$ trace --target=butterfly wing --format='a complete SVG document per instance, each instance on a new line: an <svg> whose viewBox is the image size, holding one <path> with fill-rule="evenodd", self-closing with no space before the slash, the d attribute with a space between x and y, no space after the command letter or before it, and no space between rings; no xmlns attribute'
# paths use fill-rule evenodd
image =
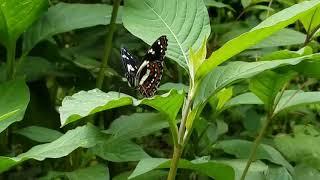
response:
<svg viewBox="0 0 320 180"><path fill-rule="evenodd" d="M136 84L137 85L140 92L143 96L148 97L152 97L156 91L159 85L163 72L163 67L164 65L163 60L165 56L165 52L167 49L167 45L168 40L167 40L166 36L161 36L155 41L149 49L144 57L144 60L137 72L135 85Z"/></svg>
<svg viewBox="0 0 320 180"><path fill-rule="evenodd" d="M121 56L123 67L125 70L125 75L128 81L129 86L132 87L136 87L137 85L136 83L135 85L136 79L135 81L138 70L139 65L140 66L138 61L132 56L126 48L121 48Z"/></svg>

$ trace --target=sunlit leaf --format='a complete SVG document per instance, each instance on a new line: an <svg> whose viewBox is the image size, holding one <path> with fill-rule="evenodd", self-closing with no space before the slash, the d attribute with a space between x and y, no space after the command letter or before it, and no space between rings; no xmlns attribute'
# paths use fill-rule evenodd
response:
<svg viewBox="0 0 320 180"><path fill-rule="evenodd" d="M124 5L123 24L130 32L144 41L149 44L153 43L156 39L162 35L166 35L168 38L168 45L167 56L175 61L184 68L187 69L188 52L190 48L198 50L205 37L209 37L211 29L210 26L208 13L203 1L195 0L142 0L138 1L134 0L125 0ZM146 26L149 29L146 31Z"/></svg>

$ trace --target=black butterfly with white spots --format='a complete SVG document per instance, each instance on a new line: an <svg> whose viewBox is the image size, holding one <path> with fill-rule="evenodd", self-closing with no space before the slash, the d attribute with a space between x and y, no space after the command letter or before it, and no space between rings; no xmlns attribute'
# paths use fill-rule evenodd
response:
<svg viewBox="0 0 320 180"><path fill-rule="evenodd" d="M121 48L121 55L122 63L124 67L125 71L125 75L128 81L129 86L132 87L137 88L141 94L145 97L152 97L156 91L159 85L160 81L162 77L163 71L165 52L167 49L168 41L166 36L161 36L155 41L149 49L144 57L142 62L140 62L130 54L128 50L124 48Z"/></svg>

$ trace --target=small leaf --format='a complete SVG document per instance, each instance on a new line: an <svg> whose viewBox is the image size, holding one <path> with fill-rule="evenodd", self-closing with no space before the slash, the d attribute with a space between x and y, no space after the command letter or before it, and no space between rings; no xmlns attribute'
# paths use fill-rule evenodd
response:
<svg viewBox="0 0 320 180"><path fill-rule="evenodd" d="M221 90L217 93L217 97L218 101L217 110L219 110L220 111L226 103L231 98L233 94L233 88L231 87L229 88L225 88Z"/></svg>
<svg viewBox="0 0 320 180"><path fill-rule="evenodd" d="M0 156L0 172L3 172L7 170L11 167L29 159L34 159L40 161L42 161L47 158L60 158L66 156L79 147L88 148L92 147L99 143L105 142L108 137L105 133L100 132L100 130L94 126L90 124L84 126L75 128L77 129L70 130L65 134L56 140L49 143L38 145L33 147L26 152L21 154L16 157L6 157Z"/></svg>
<svg viewBox="0 0 320 180"><path fill-rule="evenodd" d="M205 5L211 7L222 8L226 8L234 12L236 11L230 6L230 5L222 3L223 2L218 2L214 0L204 0Z"/></svg>
<svg viewBox="0 0 320 180"><path fill-rule="evenodd" d="M260 105L258 104L263 104L263 103L255 94L251 93L245 93L234 97L234 98L231 99L225 104L224 109L227 109L233 106L243 105L250 104L255 104Z"/></svg>
<svg viewBox="0 0 320 180"><path fill-rule="evenodd" d="M312 1L307 1L294 5L279 12L271 16L249 31L229 41L225 44L219 49L213 53L211 55L200 67L196 75L197 79L200 79L219 65L242 51L256 44L267 37L276 32L291 24L300 18L306 14L304 13L310 12L316 9L320 5L320 1L316 0L310 0Z"/></svg>
<svg viewBox="0 0 320 180"><path fill-rule="evenodd" d="M62 176L62 177L66 177L70 180L110 180L108 167L105 166L101 164L96 164L98 165L95 165L69 172L51 171L49 171L48 175L47 175L43 177L39 178L39 180L49 180L56 179Z"/></svg>
<svg viewBox="0 0 320 180"><path fill-rule="evenodd" d="M168 91L172 89L175 89L179 91L182 90L185 92L188 92L189 87L187 85L180 83L173 83L170 82L166 83L160 86L158 89L159 91L163 90L161 91Z"/></svg>
<svg viewBox="0 0 320 180"><path fill-rule="evenodd" d="M315 28L320 28L318 27L320 24L320 9L318 6L318 8L305 14L305 16L301 17L300 20L303 25L304 28L307 33L309 34L313 31L317 29Z"/></svg>
<svg viewBox="0 0 320 180"><path fill-rule="evenodd" d="M10 125L15 122L20 121L22 120L30 99L29 90L27 86L24 81L20 79L20 80L11 81L0 84L0 117L0 133L4 130Z"/></svg>
<svg viewBox="0 0 320 180"><path fill-rule="evenodd" d="M60 132L55 130L42 127L36 126L31 126L15 131L15 133L22 135L28 138L37 142L51 142L57 139L61 136L64 135Z"/></svg>
<svg viewBox="0 0 320 180"><path fill-rule="evenodd" d="M193 82L194 82L194 78L196 73L198 69L205 59L206 57L207 51L206 44L207 40L206 37L203 41L202 46L195 52L194 53L192 49L190 49L189 58L189 64L188 62L189 68L189 72L191 76Z"/></svg>
<svg viewBox="0 0 320 180"><path fill-rule="evenodd" d="M249 89L262 100L269 110L271 111L273 106L276 99L276 97L279 92L287 82L291 79L292 79L295 74L296 73L288 72L285 74L279 74L272 71L267 71L265 72L260 74L256 76L250 80Z"/></svg>
<svg viewBox="0 0 320 180"><path fill-rule="evenodd" d="M124 4L123 24L127 30L144 41L149 44L153 43L156 39L162 35L166 35L168 39L168 45L167 56L175 61L186 70L188 69L187 65L188 61L188 52L190 48L198 50L205 37L209 37L211 29L209 22L209 18L207 10L202 0L163 0L159 1L155 0L142 0L138 1L134 0L126 0ZM146 31L146 26L149 29Z"/></svg>
<svg viewBox="0 0 320 180"><path fill-rule="evenodd" d="M112 6L104 4L75 4L59 3L49 8L48 12L40 19L32 25L24 35L23 48L23 52L26 53L30 51L38 42L45 39L57 34L77 29L99 25L105 25L109 24L111 18ZM117 23L121 22L121 13L118 13ZM38 1L44 1L40 0Z"/></svg>
<svg viewBox="0 0 320 180"><path fill-rule="evenodd" d="M48 1L40 0L2 0L0 3L0 43L7 47L12 46L23 32L47 9L48 5Z"/></svg>
<svg viewBox="0 0 320 180"><path fill-rule="evenodd" d="M283 167L275 167L271 166L270 168L269 166L269 169L266 180L293 180L293 179L290 173Z"/></svg>
<svg viewBox="0 0 320 180"><path fill-rule="evenodd" d="M189 161L182 159L179 160L178 168L180 168L192 170L197 171L210 177L215 179L216 180L233 180L234 178L234 172L232 168L230 166L223 163L218 162L199 159L193 161ZM149 159L144 159L139 162L136 168L133 173L129 176L129 179L131 179L138 176L151 171L155 169L169 168L171 160L167 159L157 158L151 158Z"/></svg>
<svg viewBox="0 0 320 180"><path fill-rule="evenodd" d="M132 142L127 140L123 141L117 140L111 139L113 140L107 140L105 143L99 144L90 149L91 152L103 159L106 160L114 162L121 162L138 161L142 159L149 158L151 157L145 152L143 150L140 146Z"/></svg>
<svg viewBox="0 0 320 180"><path fill-rule="evenodd" d="M239 140L236 139L232 140L226 140L218 142L214 147L215 148L221 149L227 153L235 155L237 158L241 158L241 159L249 157L253 143L249 141L243 140ZM255 157L257 159L265 159L277 164L281 165L285 167L290 171L293 172L293 167L286 160L276 149L271 146L264 144L260 144L257 150Z"/></svg>

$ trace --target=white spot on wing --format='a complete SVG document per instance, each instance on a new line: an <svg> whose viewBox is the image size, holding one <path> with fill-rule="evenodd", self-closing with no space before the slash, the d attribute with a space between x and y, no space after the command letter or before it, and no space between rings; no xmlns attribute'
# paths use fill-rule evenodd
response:
<svg viewBox="0 0 320 180"><path fill-rule="evenodd" d="M130 65L132 64L127 64L127 68L128 72L136 70Z"/></svg>

